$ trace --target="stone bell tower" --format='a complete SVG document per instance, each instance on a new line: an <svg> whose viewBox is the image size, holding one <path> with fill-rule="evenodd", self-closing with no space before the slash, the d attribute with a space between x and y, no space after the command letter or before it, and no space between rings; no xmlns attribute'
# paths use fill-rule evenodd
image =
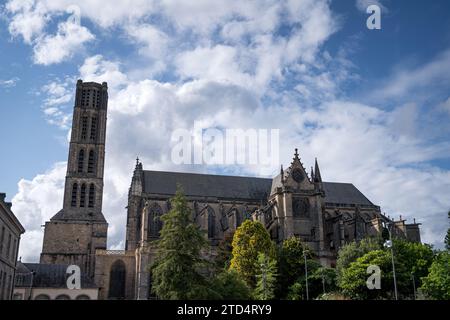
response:
<svg viewBox="0 0 450 320"><path fill-rule="evenodd" d="M108 225L102 213L103 181L105 153L105 143L108 97L107 86L106 82L100 84L78 80L76 88L75 102L64 194L63 208L45 224L43 248L41 255L41 263L60 264L74 264L79 266L83 272L93 277L95 264L95 249L106 249L107 231Z"/></svg>

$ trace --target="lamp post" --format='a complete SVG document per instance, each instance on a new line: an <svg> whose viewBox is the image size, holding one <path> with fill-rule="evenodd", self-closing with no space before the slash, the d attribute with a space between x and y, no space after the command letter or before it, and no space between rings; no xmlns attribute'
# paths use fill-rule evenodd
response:
<svg viewBox="0 0 450 320"><path fill-rule="evenodd" d="M415 279L414 274L415 273L411 272L412 282L413 282L413 286L414 300L416 300L416 292Z"/></svg>
<svg viewBox="0 0 450 320"><path fill-rule="evenodd" d="M389 235L389 241L386 241L384 244L385 247L390 248L391 252L391 256L393 273L394 288L395 296L395 300L398 300L397 288L396 277L395 267L394 258L393 248L392 239L392 234L390 228L392 225L392 223L390 222L386 224Z"/></svg>
<svg viewBox="0 0 450 320"><path fill-rule="evenodd" d="M307 263L306 252L306 248L304 248L303 253L304 257L305 269L305 273L306 289L306 299L309 300L309 296L308 281L308 276Z"/></svg>

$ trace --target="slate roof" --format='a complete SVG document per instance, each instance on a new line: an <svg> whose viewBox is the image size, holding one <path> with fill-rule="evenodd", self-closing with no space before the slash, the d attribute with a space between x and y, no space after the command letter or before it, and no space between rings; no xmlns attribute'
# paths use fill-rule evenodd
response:
<svg viewBox="0 0 450 320"><path fill-rule="evenodd" d="M272 189L282 182L279 175L273 179L250 177L203 174L171 172L153 171L144 170L144 192L149 194L174 195L176 190L177 183L181 184L186 195L191 196L238 199L257 200L266 201ZM345 183L323 182L326 203L340 204L367 205L373 206L374 204L370 201L351 183Z"/></svg>
<svg viewBox="0 0 450 320"><path fill-rule="evenodd" d="M324 182L323 186L325 193L325 203L342 204L346 204L363 205L374 206L374 204L363 195L353 184L349 183Z"/></svg>
<svg viewBox="0 0 450 320"><path fill-rule="evenodd" d="M69 265L48 264L32 263L23 263L19 261L17 265L15 284L16 287L30 287L31 279L33 282L33 287L58 288L67 288L67 278L71 275L66 272ZM83 274L81 276L81 288L96 288L96 287L92 280L87 275ZM34 273L32 278L30 273Z"/></svg>
<svg viewBox="0 0 450 320"><path fill-rule="evenodd" d="M53 221L69 221L73 220L80 221L90 221L95 222L106 223L106 220L101 212L90 211L82 210L72 210L64 211L62 208L60 211L53 216L50 220Z"/></svg>
<svg viewBox="0 0 450 320"><path fill-rule="evenodd" d="M270 193L272 179L236 176L215 175L205 174L183 173L155 171L144 171L144 192L156 194L171 195L175 194L177 182L183 186L184 193L188 196L212 197L234 199L261 200L266 201Z"/></svg>

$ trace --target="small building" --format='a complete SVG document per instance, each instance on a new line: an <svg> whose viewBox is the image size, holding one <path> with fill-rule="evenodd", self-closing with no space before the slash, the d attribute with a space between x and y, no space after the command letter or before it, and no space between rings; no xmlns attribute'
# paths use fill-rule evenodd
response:
<svg viewBox="0 0 450 320"><path fill-rule="evenodd" d="M16 264L21 234L25 232L24 228L11 210L12 203L8 202L5 202L6 194L4 193L0 193L0 300L10 300L12 296L14 282L14 278L16 269Z"/></svg>
<svg viewBox="0 0 450 320"><path fill-rule="evenodd" d="M98 300L98 289L85 273L81 273L80 281L81 289L69 289L67 285L68 278L71 274L67 272L69 265L64 265L32 263L23 263L19 261L17 264L17 270L15 280L15 285L13 297L14 300Z"/></svg>

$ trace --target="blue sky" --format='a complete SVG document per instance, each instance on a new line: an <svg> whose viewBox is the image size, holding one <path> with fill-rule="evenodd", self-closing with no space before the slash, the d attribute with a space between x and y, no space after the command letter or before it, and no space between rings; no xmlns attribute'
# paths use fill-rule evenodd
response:
<svg viewBox="0 0 450 320"><path fill-rule="evenodd" d="M446 211L450 210L450 125L450 25L448 1L371 1L367 0L347 1L265 1L261 2L199 1L194 4L181 3L174 0L119 2L113 5L96 0L72 2L67 0L45 1L10 1L2 2L0 24L0 132L3 139L0 188L13 203L13 209L28 229L21 254L31 260L36 259L42 235L41 224L57 212L62 203L62 192L75 79L108 81L110 89L104 212L110 223L109 246L118 248L123 245L126 196L135 157L140 155L146 169L182 170L272 176L279 168L235 167L181 167L170 163L170 133L177 128L190 128L195 120L219 127L281 128L282 141L280 160L287 166L297 146L307 168L318 156L324 180L352 182L392 217L401 214L411 220L414 216L422 223L424 240L441 247L443 234L447 227ZM382 9L382 30L367 30L366 25L367 14L364 9L370 4L379 4Z"/></svg>

